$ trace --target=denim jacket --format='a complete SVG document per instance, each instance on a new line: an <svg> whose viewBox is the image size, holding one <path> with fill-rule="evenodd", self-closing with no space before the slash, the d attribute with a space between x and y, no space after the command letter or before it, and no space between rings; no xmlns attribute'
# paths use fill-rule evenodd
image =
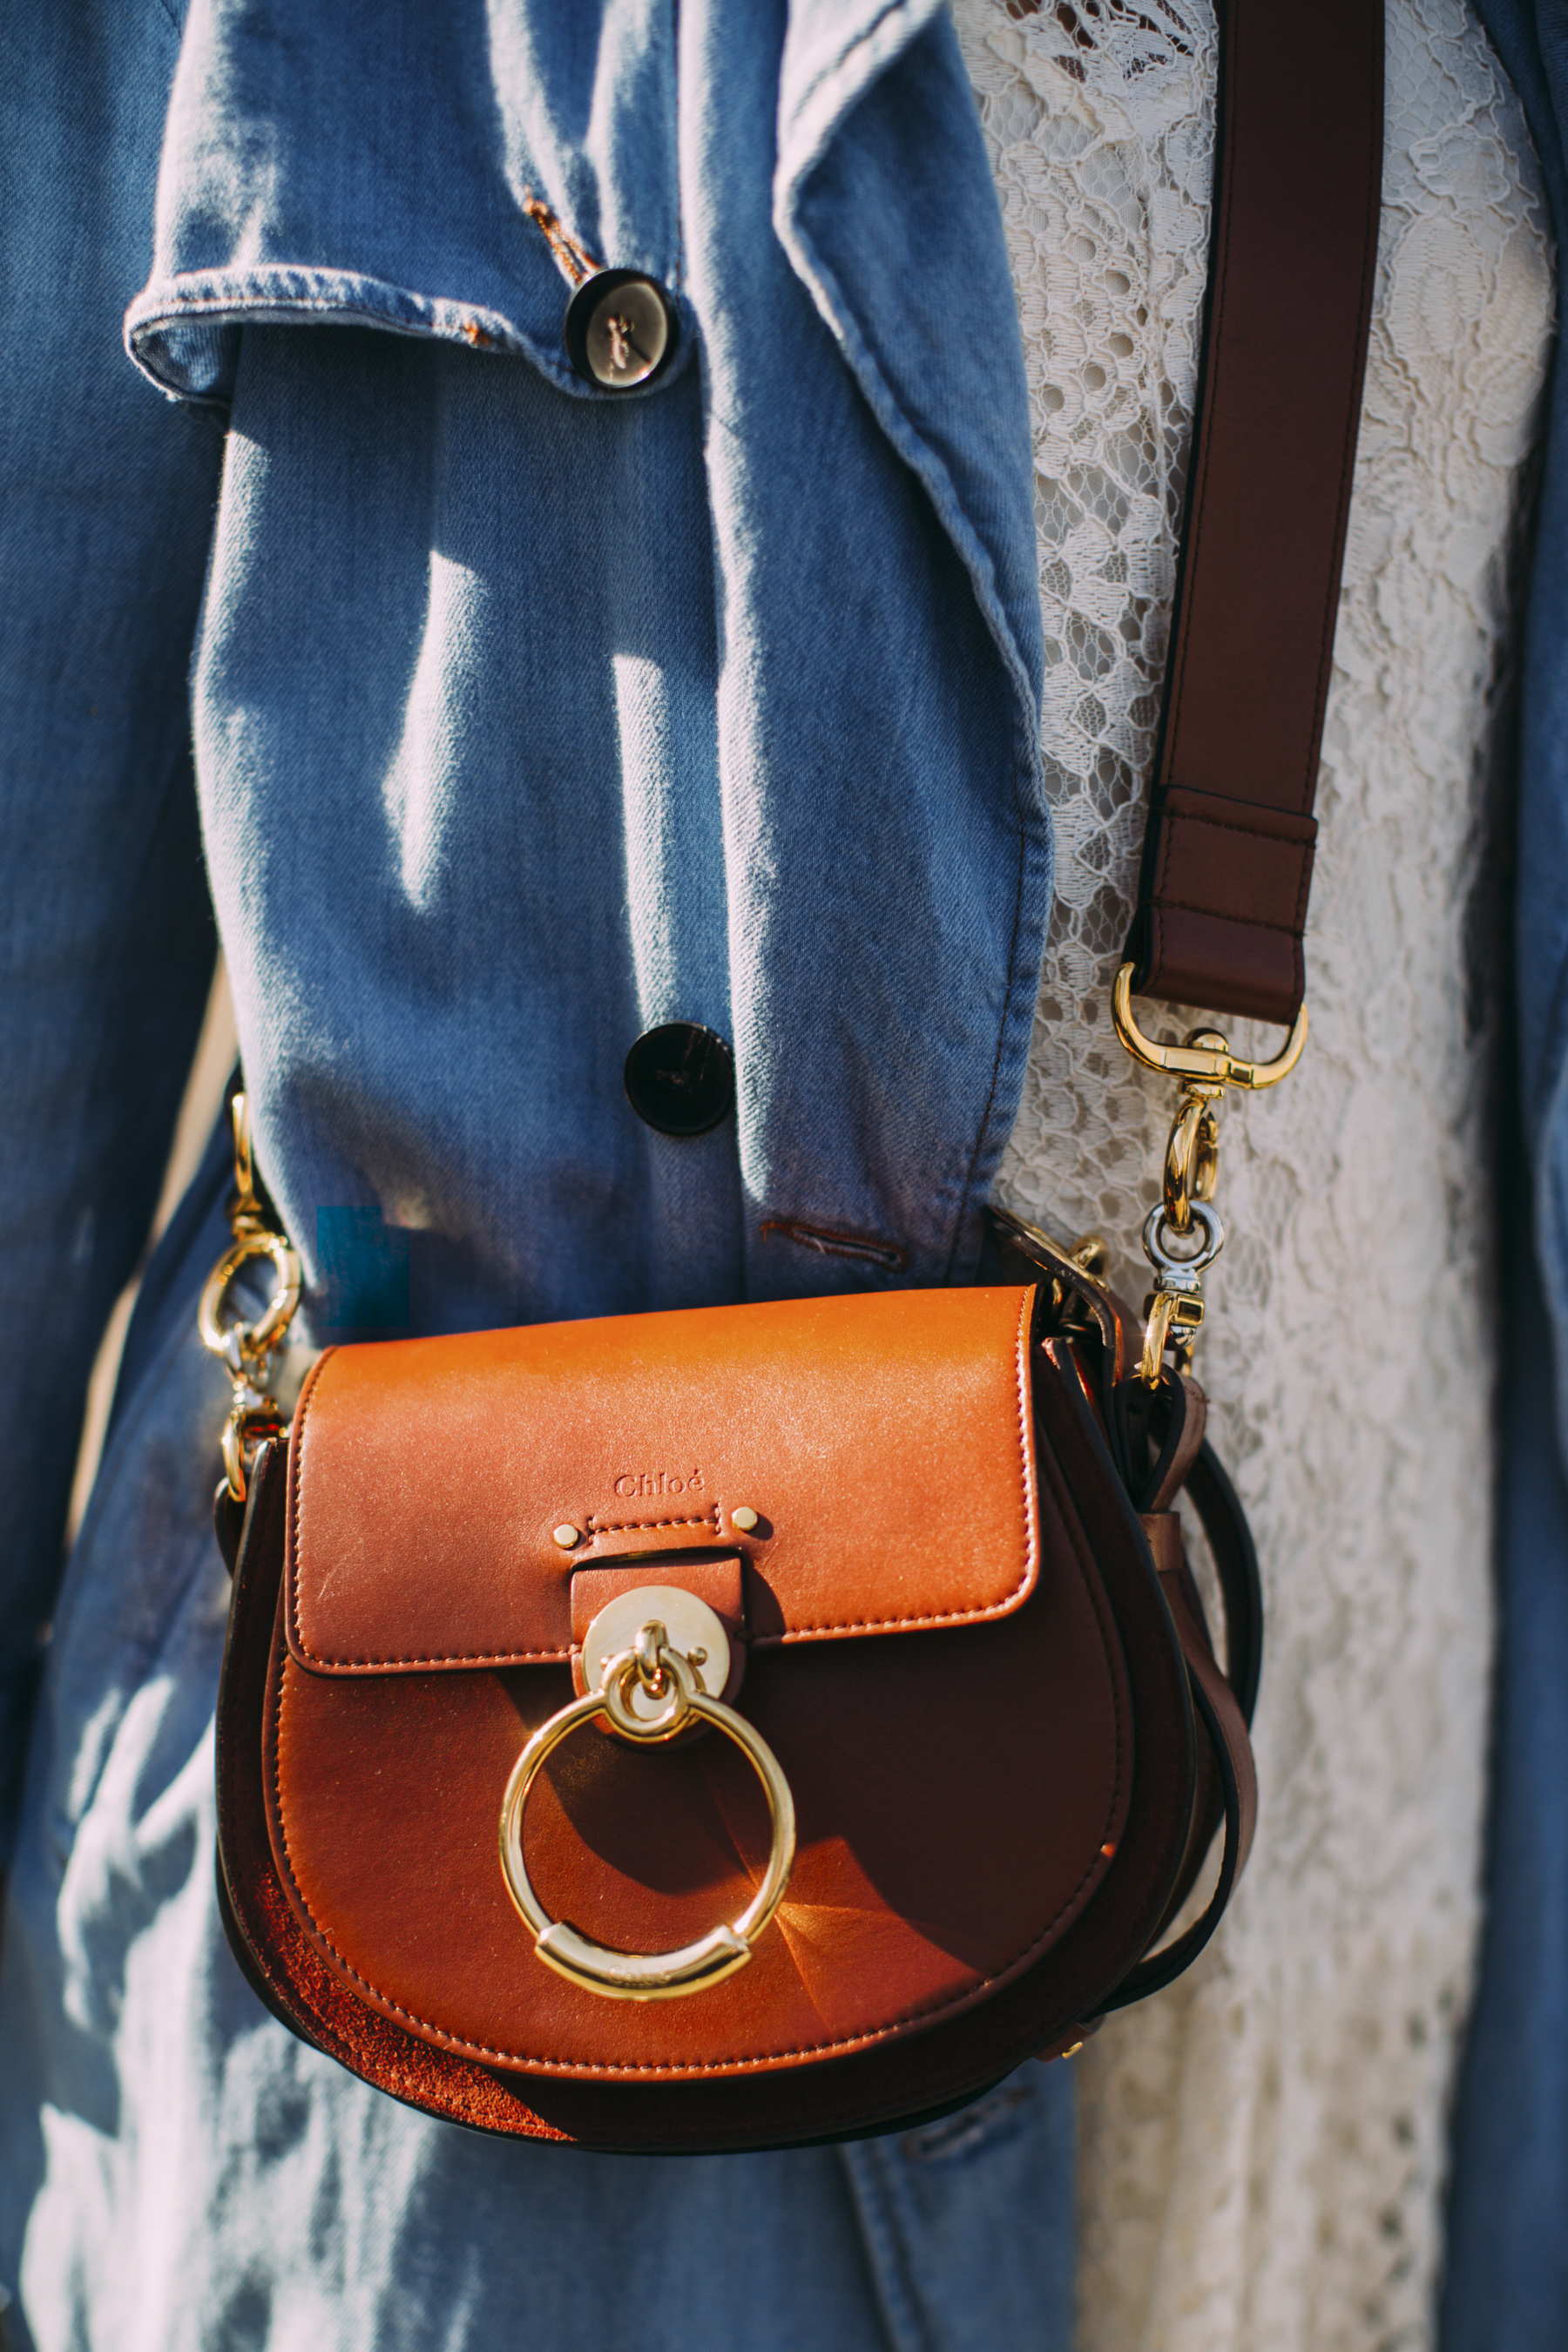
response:
<svg viewBox="0 0 1568 2352"><path fill-rule="evenodd" d="M317 1331L397 1327L331 1255L334 1213L359 1212L360 1265L406 1264L407 1328L424 1330L963 1277L1022 1086L1051 864L1036 731L1041 667L1027 415L1016 317L996 203L957 42L936 0L554 6L534 0L319 12L285 0L192 0L162 141L151 270L125 312L130 353L188 412L182 427L93 341L84 384L80 320L36 317L53 257L26 254L5 559L26 607L5 728L8 826L42 848L8 865L19 925L48 927L8 1028L5 1315L36 1352L5 1427L4 1648L13 1684L49 1605L71 1416L93 1328L129 1268L206 960L188 833L158 848L153 821L183 826L184 672L190 655L202 834L267 1179L307 1263ZM655 275L679 304L680 359L648 390L616 394L577 377L562 341L567 284L522 201L546 201L585 249ZM638 1034L669 1019L703 1023L733 1044L737 1115L703 1139L656 1134L628 1108L621 1063ZM118 440L89 513L61 523L74 484L28 477L36 411L68 372ZM122 270L148 226L119 184L103 198ZM155 77L116 101L144 178ZM171 29L144 0L142 47L168 72ZM80 246L34 205L27 242ZM95 642L91 683L68 644Z"/></svg>
<svg viewBox="0 0 1568 2352"><path fill-rule="evenodd" d="M195 1289L222 1233L216 1155L144 1279L100 1475L63 1590L56 1593L67 1491L92 1349L145 1232L213 962L208 885L229 970L262 1171L306 1262L312 1334L443 1328L964 1277L1020 1090L1049 894L1029 437L1018 328L994 192L956 40L936 0L401 0L333 10L279 1L21 0L0 16L1 401L0 1025L0 1842L15 1836L0 1990L0 2281L22 2346L408 2346L602 2342L637 2276L648 2346L1064 2343L1070 2320L1070 2094L1060 2071L1034 2068L934 2137L682 2168L493 2147L399 2111L267 2022L224 1952L213 1898L210 1726L226 1592L206 1519L225 1383L191 1336ZM611 394L574 373L562 334L568 290L529 197L595 257L656 276L680 316L678 362L645 391ZM668 1020L705 1024L734 1048L735 1112L700 1138L655 1132L629 1107L621 1067L637 1036Z"/></svg>
<svg viewBox="0 0 1568 2352"><path fill-rule="evenodd" d="M1568 2336L1568 2246L1560 2218L1568 2190L1568 1817L1561 1796L1568 1754L1568 378L1560 347L1553 368L1530 583L1521 686L1515 947L1518 1025L1515 1166L1504 1192L1500 1254L1509 1275L1504 1326L1500 1499L1499 1654L1493 1727L1485 1927L1456 2111L1444 2296L1437 2338L1443 2352L1555 2352ZM1560 257L1568 240L1568 16L1558 0L1480 0L1480 15L1523 103L1542 171Z"/></svg>

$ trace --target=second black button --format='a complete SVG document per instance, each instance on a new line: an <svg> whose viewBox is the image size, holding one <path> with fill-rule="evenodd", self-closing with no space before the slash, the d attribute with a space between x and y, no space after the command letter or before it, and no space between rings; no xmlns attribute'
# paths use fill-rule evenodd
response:
<svg viewBox="0 0 1568 2352"><path fill-rule="evenodd" d="M725 1117L734 1103L734 1063L730 1046L721 1036L699 1024L679 1022L661 1024L639 1037L627 1055L624 1068L624 1087L631 1107L649 1127L666 1135L686 1137L707 1133Z"/></svg>

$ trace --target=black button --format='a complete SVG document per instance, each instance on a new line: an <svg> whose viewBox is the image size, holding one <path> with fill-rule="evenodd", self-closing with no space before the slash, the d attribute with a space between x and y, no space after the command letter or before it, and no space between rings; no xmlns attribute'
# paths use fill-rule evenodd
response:
<svg viewBox="0 0 1568 2352"><path fill-rule="evenodd" d="M706 1027L691 1023L669 1023L652 1029L638 1039L628 1053L624 1068L624 1085L630 1106L649 1127L669 1136L695 1136L710 1130L729 1113L734 1102L734 1066L731 1050L724 1039Z"/></svg>
<svg viewBox="0 0 1568 2352"><path fill-rule="evenodd" d="M669 363L679 341L679 314L667 292L655 279L631 269L615 268L599 271L575 289L565 314L564 338L574 366L587 381L612 391L632 390L653 381Z"/></svg>

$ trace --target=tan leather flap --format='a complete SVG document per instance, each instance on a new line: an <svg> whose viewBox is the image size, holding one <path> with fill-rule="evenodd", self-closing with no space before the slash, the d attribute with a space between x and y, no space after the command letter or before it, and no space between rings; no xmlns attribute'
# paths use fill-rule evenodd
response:
<svg viewBox="0 0 1568 2352"><path fill-rule="evenodd" d="M661 1553L742 1552L750 1640L763 1644L948 1626L1010 1614L1034 1589L1038 1538L1027 1363L1034 1291L994 1288L854 1296L568 1323L328 1350L306 1384L290 1443L287 1612L289 1647L302 1667L343 1675L507 1665L570 1655L572 1572L611 1560L647 1555L653 1581Z"/></svg>

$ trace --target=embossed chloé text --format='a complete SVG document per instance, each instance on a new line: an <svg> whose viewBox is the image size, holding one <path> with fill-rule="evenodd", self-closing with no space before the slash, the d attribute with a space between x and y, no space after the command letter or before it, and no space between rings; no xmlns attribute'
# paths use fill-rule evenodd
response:
<svg viewBox="0 0 1568 2352"><path fill-rule="evenodd" d="M636 1472L626 1471L616 1475L613 1482L615 1496L624 1500L635 1497L654 1498L703 1494L703 1475L700 1468L679 1474L662 1470Z"/></svg>

